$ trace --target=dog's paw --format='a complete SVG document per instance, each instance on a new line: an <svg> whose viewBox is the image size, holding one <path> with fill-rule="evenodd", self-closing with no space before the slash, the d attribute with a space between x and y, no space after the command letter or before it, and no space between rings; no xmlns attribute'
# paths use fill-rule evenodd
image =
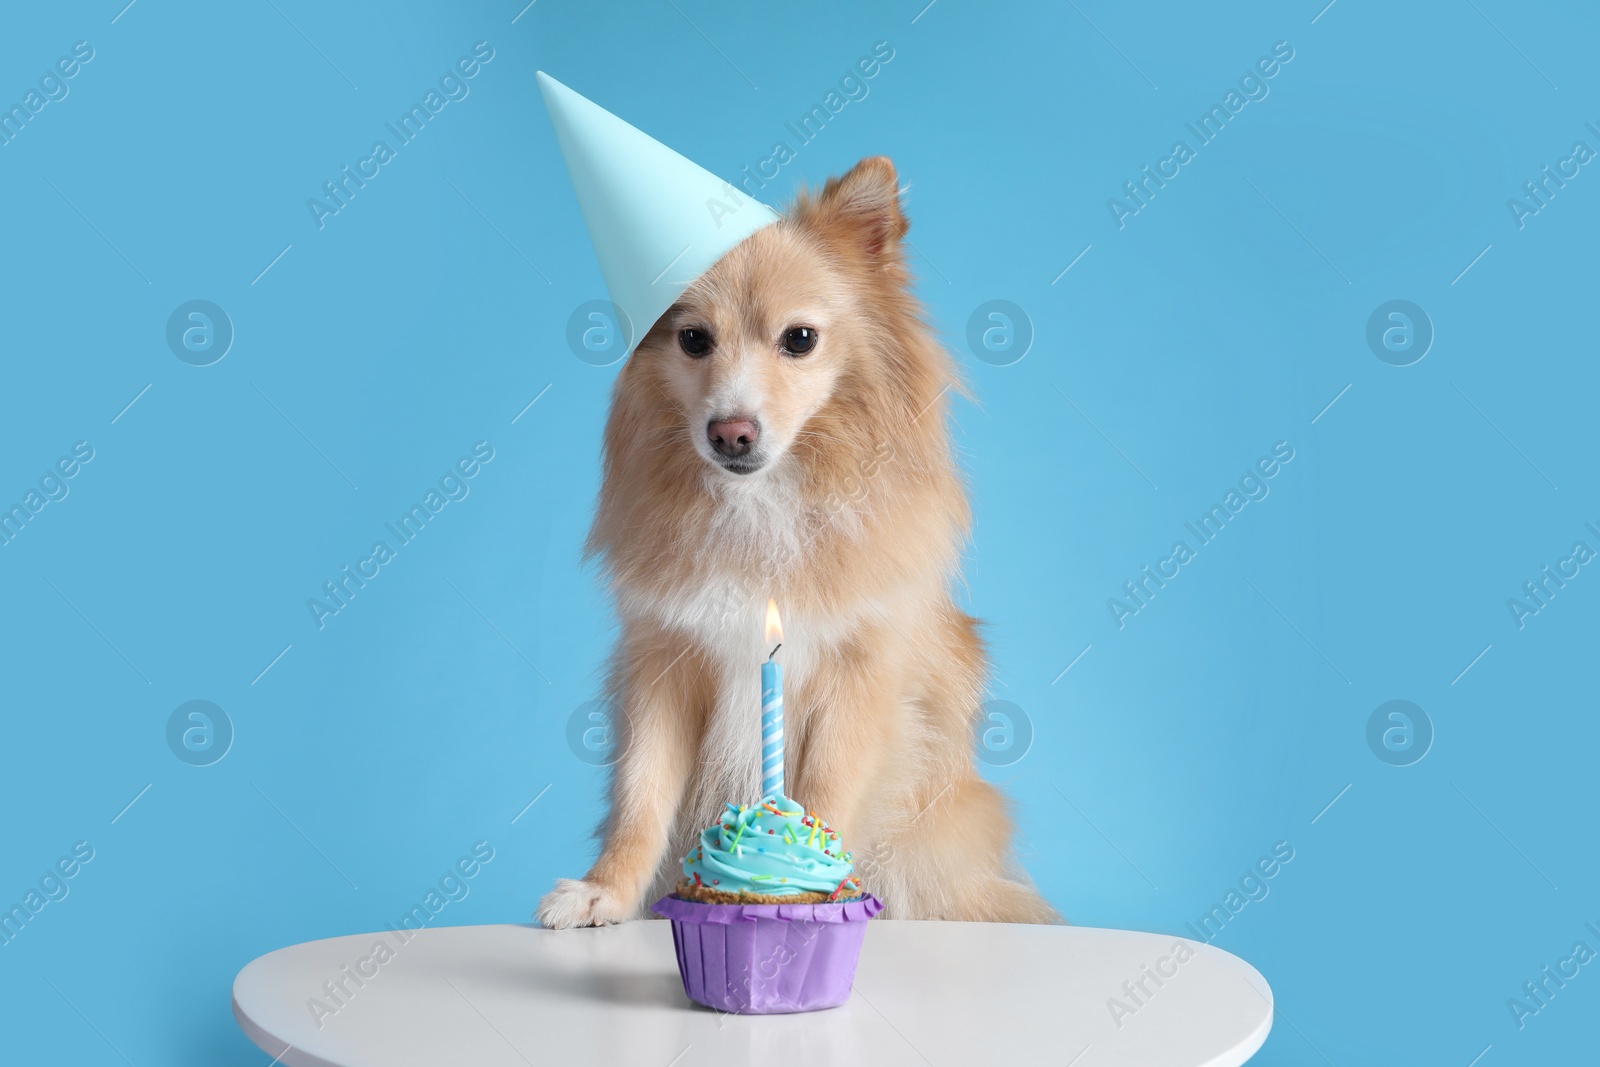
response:
<svg viewBox="0 0 1600 1067"><path fill-rule="evenodd" d="M577 927L600 926L623 922L631 918L633 909L610 888L590 881L558 878L555 888L539 902L536 916L541 925L548 929L565 929Z"/></svg>

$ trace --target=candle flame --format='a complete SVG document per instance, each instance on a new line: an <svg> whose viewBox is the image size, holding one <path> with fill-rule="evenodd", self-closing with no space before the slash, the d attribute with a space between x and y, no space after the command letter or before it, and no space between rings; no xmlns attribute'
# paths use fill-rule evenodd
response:
<svg viewBox="0 0 1600 1067"><path fill-rule="evenodd" d="M766 612L765 633L765 641L769 644L782 641L783 637L781 620L775 599L769 599Z"/></svg>

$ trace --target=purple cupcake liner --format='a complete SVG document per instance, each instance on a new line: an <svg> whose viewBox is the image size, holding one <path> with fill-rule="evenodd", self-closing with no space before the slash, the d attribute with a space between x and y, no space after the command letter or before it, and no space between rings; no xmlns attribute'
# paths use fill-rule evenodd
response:
<svg viewBox="0 0 1600 1067"><path fill-rule="evenodd" d="M867 920L882 910L882 902L868 894L851 900L819 904L711 904L683 900L669 894L654 904L651 910L671 921L677 958L687 997L696 1002L728 1013L751 1014L789 1013L825 1009L844 1003L850 994Z"/></svg>

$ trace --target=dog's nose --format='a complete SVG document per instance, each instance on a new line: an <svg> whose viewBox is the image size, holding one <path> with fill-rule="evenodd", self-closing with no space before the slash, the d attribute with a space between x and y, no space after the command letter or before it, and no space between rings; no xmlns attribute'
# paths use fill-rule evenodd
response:
<svg viewBox="0 0 1600 1067"><path fill-rule="evenodd" d="M732 419L728 420L708 422L707 437L716 452L725 457L732 458L747 455L758 439L759 431L755 422L748 419Z"/></svg>

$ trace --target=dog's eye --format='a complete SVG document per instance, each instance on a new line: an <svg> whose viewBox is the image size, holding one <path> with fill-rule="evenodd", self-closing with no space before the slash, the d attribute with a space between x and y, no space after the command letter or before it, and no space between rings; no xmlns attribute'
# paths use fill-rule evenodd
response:
<svg viewBox="0 0 1600 1067"><path fill-rule="evenodd" d="M814 348L818 338L817 331L809 327L797 326L787 330L783 339L783 347L786 352L796 356L806 354Z"/></svg>
<svg viewBox="0 0 1600 1067"><path fill-rule="evenodd" d="M708 354L712 346L712 337L707 331L692 327L687 327L680 330L678 337L680 346L685 353L693 358L699 358Z"/></svg>

